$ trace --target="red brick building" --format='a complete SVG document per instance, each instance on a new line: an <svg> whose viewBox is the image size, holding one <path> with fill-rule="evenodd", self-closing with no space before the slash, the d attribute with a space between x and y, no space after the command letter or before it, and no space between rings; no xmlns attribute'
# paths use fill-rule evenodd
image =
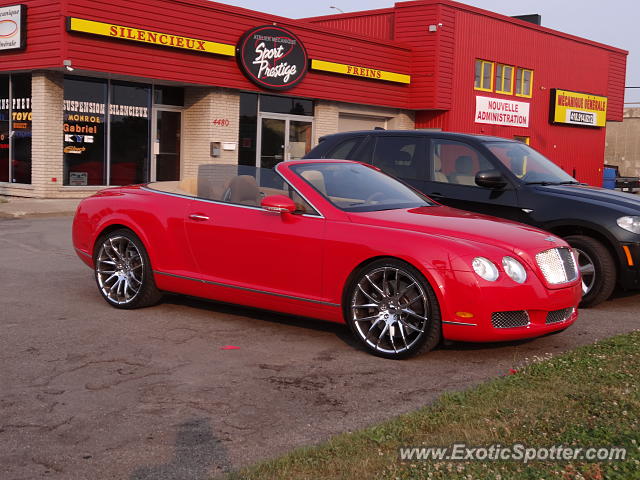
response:
<svg viewBox="0 0 640 480"><path fill-rule="evenodd" d="M387 9L294 20L201 0L25 0L20 3L0 1L0 11L0 194L46 197L79 197L108 185L181 178L205 162L268 166L304 155L321 135L342 130L375 128L431 128L493 135L524 140L584 182L601 183L606 121L622 121L626 51L448 0L422 0L398 3Z"/></svg>

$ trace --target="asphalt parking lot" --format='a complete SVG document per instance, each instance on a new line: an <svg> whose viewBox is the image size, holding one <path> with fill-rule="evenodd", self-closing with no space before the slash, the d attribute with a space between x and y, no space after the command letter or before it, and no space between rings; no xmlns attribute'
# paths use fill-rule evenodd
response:
<svg viewBox="0 0 640 480"><path fill-rule="evenodd" d="M635 330L639 327L640 295L621 296L594 309L583 311L577 323L565 332L525 342L491 345L454 343L409 361L393 361L376 358L356 348L346 327L181 297L167 297L164 303L148 309L133 311L114 310L100 298L90 270L74 255L70 240L71 217L0 221L0 479L64 478L171 479L179 478L200 479L280 454L298 446L319 442L336 433L355 429L422 406L446 391L463 389L482 381L500 375L529 358L554 354L616 334Z"/></svg>

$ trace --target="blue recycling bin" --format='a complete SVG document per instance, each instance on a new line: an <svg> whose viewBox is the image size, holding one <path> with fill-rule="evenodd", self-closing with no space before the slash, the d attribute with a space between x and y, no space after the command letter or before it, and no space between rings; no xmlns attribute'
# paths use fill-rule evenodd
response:
<svg viewBox="0 0 640 480"><path fill-rule="evenodd" d="M603 188L610 189L615 189L615 183L617 174L617 170L613 167L609 167L605 166L604 168L603 183Z"/></svg>

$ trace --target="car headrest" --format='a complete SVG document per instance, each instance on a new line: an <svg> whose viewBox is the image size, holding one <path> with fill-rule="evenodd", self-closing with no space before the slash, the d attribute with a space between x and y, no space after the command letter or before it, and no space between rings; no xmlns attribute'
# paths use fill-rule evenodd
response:
<svg viewBox="0 0 640 480"><path fill-rule="evenodd" d="M473 164L471 156L459 156L456 160L455 169L456 167L456 173L460 174L464 174L468 175L472 173L473 169Z"/></svg>
<svg viewBox="0 0 640 480"><path fill-rule="evenodd" d="M315 188L323 194L325 195L327 194L326 189L324 177L320 171L316 170L306 170L300 175L311 184Z"/></svg>
<svg viewBox="0 0 640 480"><path fill-rule="evenodd" d="M256 181L254 177L249 175L239 175L241 176L234 177L229 184L229 190L228 201L232 203L237 203L257 205L259 196L259 189Z"/></svg>

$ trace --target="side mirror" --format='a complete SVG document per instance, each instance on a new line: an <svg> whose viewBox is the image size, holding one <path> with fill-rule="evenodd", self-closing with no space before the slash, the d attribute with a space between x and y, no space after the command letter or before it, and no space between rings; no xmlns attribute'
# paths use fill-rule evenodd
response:
<svg viewBox="0 0 640 480"><path fill-rule="evenodd" d="M502 189L507 185L507 181L501 173L497 170L484 170L477 173L475 177L475 183L479 186L488 188L493 189Z"/></svg>
<svg viewBox="0 0 640 480"><path fill-rule="evenodd" d="M261 207L268 211L279 213L294 213L297 209L296 205L292 199L286 196L282 195L271 195L264 197L261 201Z"/></svg>

